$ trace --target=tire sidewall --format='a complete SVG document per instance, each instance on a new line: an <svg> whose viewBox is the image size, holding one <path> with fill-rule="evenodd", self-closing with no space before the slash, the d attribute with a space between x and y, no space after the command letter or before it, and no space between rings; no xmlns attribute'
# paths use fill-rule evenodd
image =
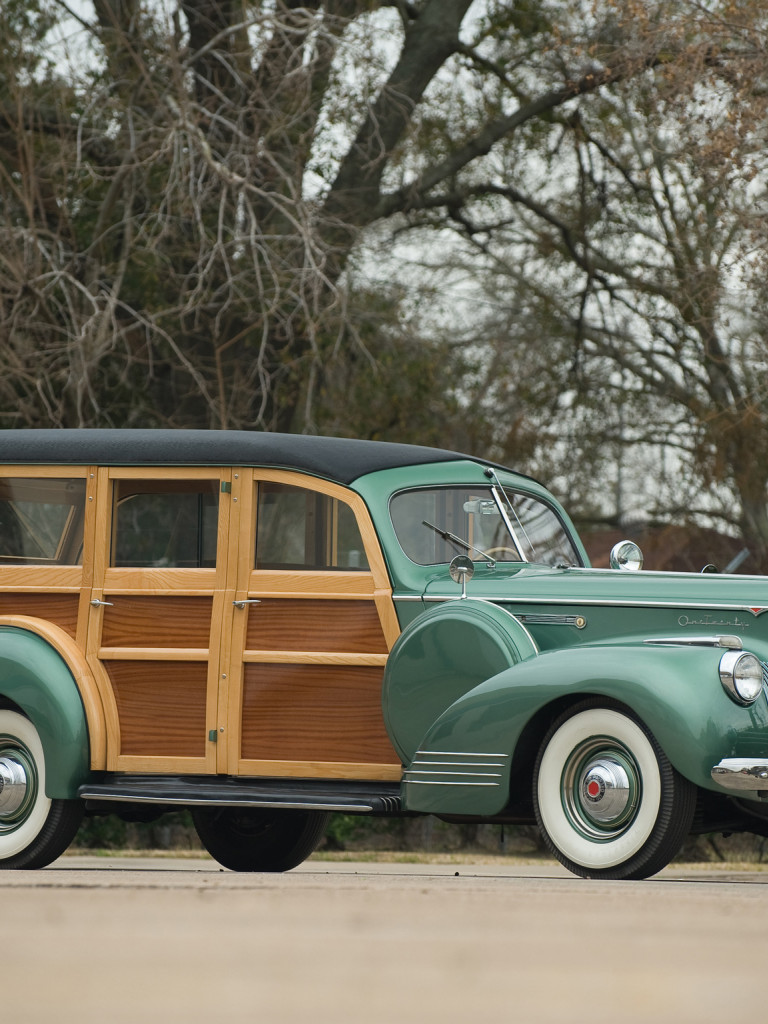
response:
<svg viewBox="0 0 768 1024"><path fill-rule="evenodd" d="M586 870L605 871L626 863L638 855L652 837L661 807L662 797L662 780L658 757L648 734L637 722L618 710L602 707L579 710L555 728L544 746L538 764L535 779L535 798L539 821L550 841L562 857ZM564 807L561 792L563 772L576 749L588 739L596 736L617 744L630 753L637 767L640 781L639 803L630 822L617 836L599 840L591 839L580 833Z"/></svg>
<svg viewBox="0 0 768 1024"><path fill-rule="evenodd" d="M51 810L52 802L45 794L45 762L43 749L38 733L31 721L15 711L0 708L0 748L8 746L8 741L16 741L25 748L26 752L33 762L36 775L36 791L34 800L23 819L13 827L5 827L0 820L0 862L5 861L25 851L38 837L46 824Z"/></svg>

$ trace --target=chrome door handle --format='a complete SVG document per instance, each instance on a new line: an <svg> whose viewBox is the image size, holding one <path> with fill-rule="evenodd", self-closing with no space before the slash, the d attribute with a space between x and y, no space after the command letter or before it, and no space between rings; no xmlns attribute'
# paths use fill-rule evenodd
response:
<svg viewBox="0 0 768 1024"><path fill-rule="evenodd" d="M93 599L90 603L92 607L114 606L113 602L104 601L100 599Z"/></svg>
<svg viewBox="0 0 768 1024"><path fill-rule="evenodd" d="M233 605L237 608L241 609L248 605L254 605L262 602L258 599L244 599L242 600L234 600Z"/></svg>

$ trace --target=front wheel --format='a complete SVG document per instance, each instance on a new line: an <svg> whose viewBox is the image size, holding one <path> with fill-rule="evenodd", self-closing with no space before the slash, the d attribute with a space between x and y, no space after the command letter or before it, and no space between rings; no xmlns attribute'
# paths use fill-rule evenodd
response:
<svg viewBox="0 0 768 1024"><path fill-rule="evenodd" d="M59 857L67 848L76 834L83 815L82 802L47 798L45 794L45 766L43 749L37 731L31 721L15 711L0 707L0 869L21 868L29 869L43 867Z"/></svg>
<svg viewBox="0 0 768 1024"><path fill-rule="evenodd" d="M534 771L534 809L544 842L557 859L575 874L591 878L620 879L643 879L661 870L677 854L689 832L696 804L696 787L676 772L650 732L630 714L597 700L588 700L569 710L553 723L541 746Z"/></svg>
<svg viewBox="0 0 768 1024"><path fill-rule="evenodd" d="M313 852L323 837L328 823L329 814L325 812L263 808L228 808L193 808L192 815L199 838L211 856L224 866L234 871L277 872L286 871L298 865Z"/></svg>

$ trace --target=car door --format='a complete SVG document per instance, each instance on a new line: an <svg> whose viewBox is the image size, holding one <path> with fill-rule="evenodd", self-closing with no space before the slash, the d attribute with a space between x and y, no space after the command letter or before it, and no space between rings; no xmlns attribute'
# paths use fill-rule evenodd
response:
<svg viewBox="0 0 768 1024"><path fill-rule="evenodd" d="M114 698L107 703L107 768L118 771L195 773L215 771L222 629L227 621L228 555L229 492L232 470L213 468L147 468L115 467L99 469L94 575L88 635L88 658L106 670Z"/></svg>
<svg viewBox="0 0 768 1024"><path fill-rule="evenodd" d="M277 470L234 472L233 499L240 507L240 532L237 542L237 575L229 678L227 682L228 723L227 770L235 774L329 778L399 779L402 769L385 731L381 708L381 685L387 654L399 632L386 568L364 500L346 488L309 476Z"/></svg>

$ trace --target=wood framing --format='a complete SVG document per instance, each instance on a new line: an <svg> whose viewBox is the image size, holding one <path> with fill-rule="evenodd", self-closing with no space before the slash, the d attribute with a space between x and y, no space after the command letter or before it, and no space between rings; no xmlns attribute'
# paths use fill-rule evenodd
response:
<svg viewBox="0 0 768 1024"><path fill-rule="evenodd" d="M118 772L220 774L343 779L396 780L402 769L384 728L381 707L381 681L389 650L399 633L386 566L364 501L347 487L299 471L197 466L17 466L3 467L0 477L85 481L78 564L17 564L0 559L0 624L23 624L55 645L71 667L83 699L91 741L91 768ZM211 557L191 563L136 558L116 565L118 506L139 494L195 494L199 488L217 508ZM329 502L327 553L332 567L255 568L255 543L260 487L279 485L318 495ZM351 522L359 533L362 568L340 565L340 521Z"/></svg>
<svg viewBox="0 0 768 1024"><path fill-rule="evenodd" d="M387 572L365 504L354 492L330 482L287 471L257 470L239 472L236 492L240 521L230 667L227 676L227 718L218 727L227 736L225 770L232 774L313 777L324 774L319 766L328 763L328 777L383 779L399 778L400 763L385 733L381 709L381 684L387 653L399 633ZM255 543L259 488L265 482L312 491L347 505L354 515L365 553L366 570L256 569ZM314 733L315 743L305 742Z"/></svg>

